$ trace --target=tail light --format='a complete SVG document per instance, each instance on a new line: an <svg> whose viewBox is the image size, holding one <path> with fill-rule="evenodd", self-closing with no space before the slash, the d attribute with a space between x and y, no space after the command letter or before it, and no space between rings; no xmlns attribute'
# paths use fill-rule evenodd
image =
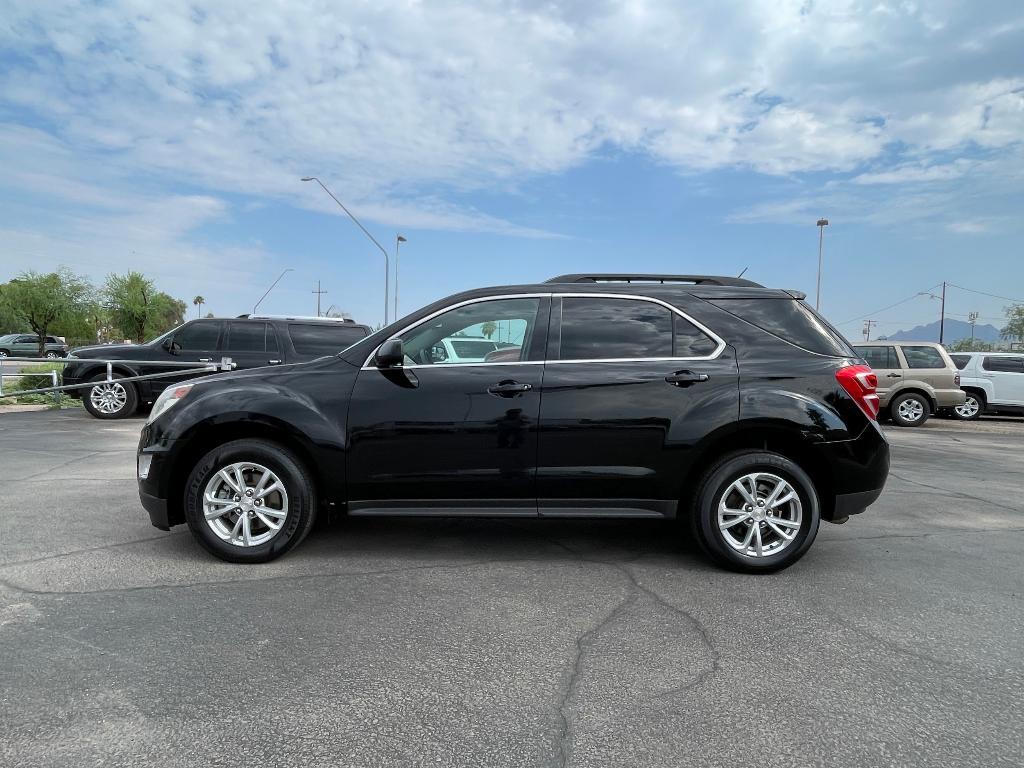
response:
<svg viewBox="0 0 1024 768"><path fill-rule="evenodd" d="M873 420L877 419L880 408L879 398L876 392L877 386L877 376L869 366L857 364L843 367L838 370L835 375L837 381L869 418Z"/></svg>
<svg viewBox="0 0 1024 768"><path fill-rule="evenodd" d="M957 374L954 374L954 385L958 388L961 384L961 378L959 373L955 373Z"/></svg>

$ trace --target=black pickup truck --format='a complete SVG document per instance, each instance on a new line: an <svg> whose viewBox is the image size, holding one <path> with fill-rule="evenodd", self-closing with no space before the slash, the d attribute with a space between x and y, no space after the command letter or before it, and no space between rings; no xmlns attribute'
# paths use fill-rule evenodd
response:
<svg viewBox="0 0 1024 768"><path fill-rule="evenodd" d="M152 403L166 387L199 375L186 369L141 363L136 361L194 362L197 367L229 357L239 370L309 361L322 356L335 354L372 333L371 327L345 319L268 316L250 316L227 319L199 319L191 321L147 343L82 347L70 351L63 378L65 385L98 382L95 386L69 390L68 395L82 398L84 406L93 416L103 419L123 418L134 413L141 404ZM113 378L119 378L155 374L178 374L132 382L106 382L106 365L96 360L118 360L112 367Z"/></svg>

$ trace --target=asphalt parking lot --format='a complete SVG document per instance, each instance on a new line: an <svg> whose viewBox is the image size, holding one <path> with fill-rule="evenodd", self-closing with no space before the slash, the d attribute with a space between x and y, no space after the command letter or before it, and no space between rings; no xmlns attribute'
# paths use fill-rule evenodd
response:
<svg viewBox="0 0 1024 768"><path fill-rule="evenodd" d="M740 576L713 568L666 522L352 520L316 530L297 552L266 566L233 566L211 559L182 527L165 534L151 527L136 497L134 451L141 421L99 422L78 411L0 414L0 764L6 766L181 765L484 766L1019 766L1024 746L1024 421L987 419L974 425L934 420L921 430L887 430L893 442L893 471L881 502L843 527L824 524L811 552L793 568L771 577Z"/></svg>

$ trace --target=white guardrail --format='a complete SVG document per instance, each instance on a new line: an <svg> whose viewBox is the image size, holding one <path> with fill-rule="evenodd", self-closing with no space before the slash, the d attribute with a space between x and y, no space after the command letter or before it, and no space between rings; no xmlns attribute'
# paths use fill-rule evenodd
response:
<svg viewBox="0 0 1024 768"><path fill-rule="evenodd" d="M105 365L106 375L104 382L112 382L116 380L122 383L184 375L217 372L234 370L237 365L230 357L223 357L218 363L210 362L198 367L195 361L158 361L90 358L54 358L0 357L0 397L42 393L52 393L58 402L60 392L74 389L89 388L101 382L91 381L68 385L57 383L60 376L56 370L45 372L21 372L5 373L4 366L11 363L38 363L67 365L76 364L92 364L97 363ZM54 385L46 387L4 392L3 383L5 378L46 377L48 372ZM114 375L113 366L133 367L144 366L149 367L158 366L176 369L160 373L127 376L119 374Z"/></svg>

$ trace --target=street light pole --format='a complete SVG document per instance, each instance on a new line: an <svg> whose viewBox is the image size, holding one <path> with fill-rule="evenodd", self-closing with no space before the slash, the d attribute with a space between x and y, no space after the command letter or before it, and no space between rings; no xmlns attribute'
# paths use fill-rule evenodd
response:
<svg viewBox="0 0 1024 768"><path fill-rule="evenodd" d="M305 182L312 181L316 181L324 190L339 206L348 216L378 248L384 256L385 262L385 285L384 308L384 325L388 325L389 293L389 282L390 270L389 257L386 250L369 232L362 224L346 207L323 183L318 177L302 177L301 181Z"/></svg>
<svg viewBox="0 0 1024 768"><path fill-rule="evenodd" d="M271 285L255 305L254 305L252 314L256 314L258 307L274 287L277 285L287 272L294 271L293 268L286 268Z"/></svg>
<svg viewBox="0 0 1024 768"><path fill-rule="evenodd" d="M816 224L819 228L819 254L817 280L816 303L815 307L816 311L820 311L820 297L823 250L823 237L824 227L829 225L829 221L824 218L820 218Z"/></svg>
<svg viewBox="0 0 1024 768"><path fill-rule="evenodd" d="M945 299L946 293L946 282L943 280L942 287L940 318L940 333L939 340L940 346L944 341Z"/></svg>
<svg viewBox="0 0 1024 768"><path fill-rule="evenodd" d="M394 310L394 318L397 320L399 316L399 248L400 244L408 241L402 234L396 234L396 260Z"/></svg>

